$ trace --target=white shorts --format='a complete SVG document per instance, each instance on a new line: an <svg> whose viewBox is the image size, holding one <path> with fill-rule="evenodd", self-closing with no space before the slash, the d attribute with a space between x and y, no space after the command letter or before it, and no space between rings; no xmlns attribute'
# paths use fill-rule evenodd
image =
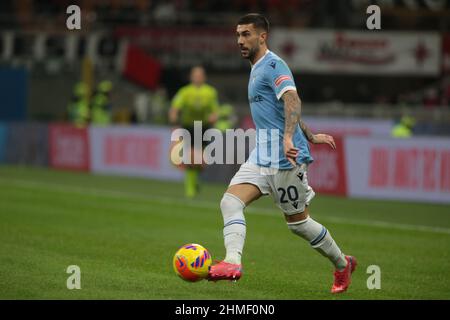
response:
<svg viewBox="0 0 450 320"><path fill-rule="evenodd" d="M231 180L229 186L244 183L252 184L258 187L262 194L267 195L272 194L274 201L277 205L285 214L290 215L303 212L305 210L305 206L309 205L315 194L312 188L308 185L307 176L307 164L299 165L292 169L284 170L279 170L261 167L255 164L245 162Z"/></svg>

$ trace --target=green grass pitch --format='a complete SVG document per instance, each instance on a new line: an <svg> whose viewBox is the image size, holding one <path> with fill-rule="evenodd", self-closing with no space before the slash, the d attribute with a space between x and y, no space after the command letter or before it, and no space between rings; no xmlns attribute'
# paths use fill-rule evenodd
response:
<svg viewBox="0 0 450 320"><path fill-rule="evenodd" d="M335 296L329 293L332 281L332 268L330 263L316 252L303 240L289 232L282 216L268 196L246 208L247 236L243 259L244 277L236 283L224 282L211 283L206 281L187 283L177 277L172 268L172 256L180 245L192 242L201 244L208 248L214 259L223 259L222 219L218 205L226 185L204 184L200 196L194 200L183 199L183 184L132 178L92 175L13 166L1 166L0 171L0 299L450 299L450 206L420 203L347 199L318 194L311 205L312 216L327 227L344 252L357 256L359 264L348 292ZM68 290L66 286L67 275L66 270L69 265L78 265L81 269L81 290ZM381 290L368 290L366 283L369 276L366 272L368 265L378 265L381 269Z"/></svg>

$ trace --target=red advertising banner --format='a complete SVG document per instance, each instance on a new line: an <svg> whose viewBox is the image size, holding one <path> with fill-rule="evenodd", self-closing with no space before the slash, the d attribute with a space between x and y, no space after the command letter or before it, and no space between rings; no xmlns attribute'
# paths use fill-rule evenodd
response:
<svg viewBox="0 0 450 320"><path fill-rule="evenodd" d="M292 71L306 73L366 74L391 75L439 75L440 71L441 49L441 35L436 32L384 32L317 30L302 30L302 31L283 29L274 29L271 38L271 48L284 59Z"/></svg>
<svg viewBox="0 0 450 320"><path fill-rule="evenodd" d="M336 136L334 136L337 147L336 151L332 149L327 145L311 145L311 151L314 161L309 167L308 172L308 181L315 191L323 193L346 196L347 192L347 188L344 144L343 143L343 138Z"/></svg>
<svg viewBox="0 0 450 320"><path fill-rule="evenodd" d="M361 197L440 202L450 203L450 140L445 138L438 138L384 139L349 137L345 139L346 149L348 180L348 194L352 197Z"/></svg>
<svg viewBox="0 0 450 320"><path fill-rule="evenodd" d="M87 128L79 128L64 124L51 124L49 127L49 162L51 167L61 169L66 169L82 171L89 171L90 167L89 141Z"/></svg>
<svg viewBox="0 0 450 320"><path fill-rule="evenodd" d="M136 167L159 169L161 165L161 159L156 156L161 150L162 139L158 136L139 136L131 134L128 134L121 136L114 134L106 134L103 147L105 165L109 166Z"/></svg>
<svg viewBox="0 0 450 320"><path fill-rule="evenodd" d="M174 166L170 161L171 129L164 127L131 127L112 126L108 127L90 127L91 170L98 173L145 177L152 178L170 180L182 180L184 174Z"/></svg>

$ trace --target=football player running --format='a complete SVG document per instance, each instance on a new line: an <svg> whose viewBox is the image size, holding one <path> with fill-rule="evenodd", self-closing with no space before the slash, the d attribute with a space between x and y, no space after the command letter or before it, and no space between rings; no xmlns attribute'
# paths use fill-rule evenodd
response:
<svg viewBox="0 0 450 320"><path fill-rule="evenodd" d="M325 227L310 217L308 206L315 195L307 180L307 167L313 160L309 148L308 141L315 143L326 143L335 148L333 137L323 134L313 135L301 120L301 103L291 71L284 61L267 47L269 24L266 18L259 14L247 14L238 21L236 32L237 40L242 57L250 61L251 67L248 89L248 95L252 117L256 127L256 146L249 157L232 179L221 201L220 206L224 222L223 234L226 251L226 259L210 267L209 280L238 280L242 275L241 257L246 235L246 222L243 212L245 207L261 196L271 194L275 202L284 214L289 229L296 235L308 241L313 248L329 259L334 266L334 282L331 289L332 293L345 292L351 281L351 275L357 264L356 259L343 253Z"/></svg>

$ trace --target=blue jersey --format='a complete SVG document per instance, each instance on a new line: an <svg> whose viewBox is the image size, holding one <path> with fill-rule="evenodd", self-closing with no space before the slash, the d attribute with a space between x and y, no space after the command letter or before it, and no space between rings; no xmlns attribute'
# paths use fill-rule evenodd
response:
<svg viewBox="0 0 450 320"><path fill-rule="evenodd" d="M284 103L281 98L284 93L289 90L296 90L296 88L291 71L285 62L279 57L271 51L267 51L267 53L257 62L252 67L249 80L248 93L252 117L256 128L256 147L251 153L248 161L263 167L269 167L281 169L291 169L292 165L285 157L283 149L283 141L285 124ZM297 124L293 137L293 145L299 149L299 154L296 160L299 164L313 162L310 152L308 142L303 132Z"/></svg>

